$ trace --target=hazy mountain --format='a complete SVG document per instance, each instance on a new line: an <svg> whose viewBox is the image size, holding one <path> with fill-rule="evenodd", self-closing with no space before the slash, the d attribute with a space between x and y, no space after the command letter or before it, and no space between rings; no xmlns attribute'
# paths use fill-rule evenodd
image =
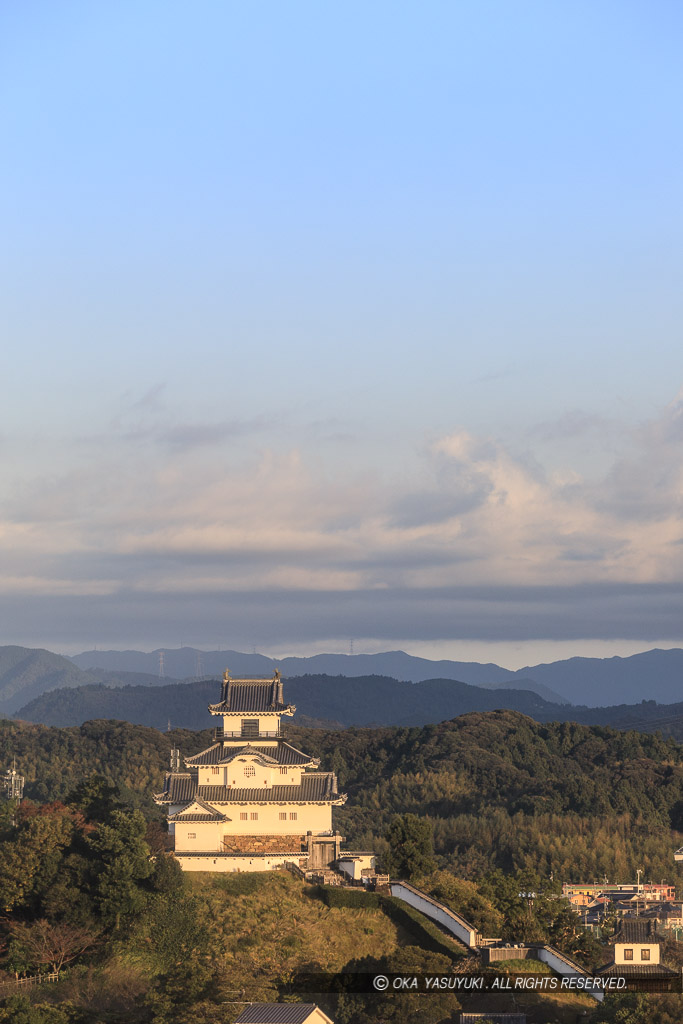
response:
<svg viewBox="0 0 683 1024"><path fill-rule="evenodd" d="M176 649L160 649L149 653L134 651L90 651L74 656L71 660L82 669L104 669L118 671L155 673L159 680L196 678L211 675L220 676L227 666L235 677L242 675L269 676L278 668L286 678L308 674L352 677L380 675L415 683L434 678L451 679L486 688L497 688L512 685L517 689L529 689L548 700L559 703L566 702L566 698L532 679L517 680L515 673L496 665L449 661L435 661L414 657L399 651L372 655L348 655L324 654L307 657L294 657L275 659L259 654L247 654L231 650L206 652L189 647ZM158 674L163 665L163 678Z"/></svg>
<svg viewBox="0 0 683 1024"><path fill-rule="evenodd" d="M125 683L147 685L158 682L157 677L136 673L123 678L119 672L96 670L83 671L70 659L42 649L32 649L16 646L0 646L0 713L11 714L29 701L54 688L79 687L93 683L103 683L111 687L121 686Z"/></svg>
<svg viewBox="0 0 683 1024"><path fill-rule="evenodd" d="M661 703L671 703L683 699L683 649L665 650L655 649L624 658L616 657L603 659L578 657L552 663L523 668L514 673L513 685L520 686L520 680L528 677L570 697L573 703L602 706L619 702L632 703L645 699L653 699Z"/></svg>
<svg viewBox="0 0 683 1024"><path fill-rule="evenodd" d="M90 680L91 676L79 670L71 660L42 649L32 649L16 646L0 647L0 708L6 713L11 713L30 699L49 689L82 685Z"/></svg>
<svg viewBox="0 0 683 1024"><path fill-rule="evenodd" d="M590 706L609 706L621 703L634 703L644 699L654 699L662 703L671 703L683 698L683 650L653 650L625 658L576 658L523 668L513 672L496 665L417 658L399 651L370 655L346 655L324 654L311 657L274 659L261 655L227 651L200 652L188 647L146 653L133 651L89 651L71 659L81 668L144 672L159 676L159 654L164 653L164 674L170 678L189 678L211 674L220 675L227 665L234 675L269 675L278 667L286 677L310 674L343 675L348 677L379 675L415 682L436 678L451 679L477 686L531 689L545 699L558 703L568 702Z"/></svg>
<svg viewBox="0 0 683 1024"><path fill-rule="evenodd" d="M422 725L431 724L469 712L507 709L522 712L538 722L567 721L644 732L659 731L683 740L683 703L659 706L653 701L597 708L554 704L529 691L508 689L492 690L444 679L428 680L413 684L385 677L335 677L311 675L287 679L286 698L299 709L294 719L295 724L337 728L352 726ZM207 704L217 699L221 687L218 679L185 683L172 683L160 686L126 686L121 688L93 685L51 691L30 702L16 713L16 718L56 726L79 725L90 719L119 719L164 730L170 723L173 728L205 729L217 724L207 712Z"/></svg>
<svg viewBox="0 0 683 1024"><path fill-rule="evenodd" d="M550 720L557 705L550 704L530 691L515 690L493 691L446 679L427 680L416 684L380 676L353 677L309 675L287 679L286 698L301 710L302 717L349 726L394 725L420 725L437 722L471 711L483 711L503 708L520 711L538 720ZM153 687L128 686L116 689L97 685L51 691L28 703L16 713L16 718L53 725L79 725L88 719L115 718L163 729L169 726L201 730L217 724L208 713L206 704L219 698L221 684L215 679L190 683L175 683Z"/></svg>

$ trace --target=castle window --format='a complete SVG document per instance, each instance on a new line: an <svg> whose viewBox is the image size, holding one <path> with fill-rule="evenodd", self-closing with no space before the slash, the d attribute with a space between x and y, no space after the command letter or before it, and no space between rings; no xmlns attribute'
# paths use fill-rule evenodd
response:
<svg viewBox="0 0 683 1024"><path fill-rule="evenodd" d="M290 820L297 820L298 814L297 816L297 812L290 812Z"/></svg>
<svg viewBox="0 0 683 1024"><path fill-rule="evenodd" d="M218 767L212 767L212 774L216 775L220 773L220 768Z"/></svg>
<svg viewBox="0 0 683 1024"><path fill-rule="evenodd" d="M240 812L240 819L243 820L247 820L248 818L248 813L246 812Z"/></svg>
<svg viewBox="0 0 683 1024"><path fill-rule="evenodd" d="M255 776L256 770L254 765L246 765L244 769L244 775L247 777L251 777Z"/></svg>
<svg viewBox="0 0 683 1024"><path fill-rule="evenodd" d="M188 840L191 839L196 839L196 833L194 832L188 832L187 836Z"/></svg>
<svg viewBox="0 0 683 1024"><path fill-rule="evenodd" d="M281 775L287 775L288 773L288 768L286 767L280 767L280 769L279 770Z"/></svg>
<svg viewBox="0 0 683 1024"><path fill-rule="evenodd" d="M632 961L634 952L632 948L625 948L623 952L625 962L626 961Z"/></svg>
<svg viewBox="0 0 683 1024"><path fill-rule="evenodd" d="M258 812L251 812L250 816L251 820L258 820Z"/></svg>
<svg viewBox="0 0 683 1024"><path fill-rule="evenodd" d="M279 815L279 819L282 820L287 820L287 812L280 812Z"/></svg>
<svg viewBox="0 0 683 1024"><path fill-rule="evenodd" d="M650 959L650 950L648 949L641 949L641 961L649 961Z"/></svg>

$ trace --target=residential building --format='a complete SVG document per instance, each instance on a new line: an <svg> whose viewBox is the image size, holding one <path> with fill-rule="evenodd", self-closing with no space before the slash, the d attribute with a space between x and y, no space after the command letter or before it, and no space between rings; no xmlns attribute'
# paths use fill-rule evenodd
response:
<svg viewBox="0 0 683 1024"><path fill-rule="evenodd" d="M625 978L627 987L651 991L669 991L680 973L662 963L660 957L660 945L657 940L655 922L651 920L633 919L625 919L620 921L615 937L613 960L596 971L597 975L605 977L615 976Z"/></svg>

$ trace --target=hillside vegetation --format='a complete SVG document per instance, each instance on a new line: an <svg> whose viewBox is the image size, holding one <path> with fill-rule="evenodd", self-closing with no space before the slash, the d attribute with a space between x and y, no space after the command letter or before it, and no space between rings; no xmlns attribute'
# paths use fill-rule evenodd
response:
<svg viewBox="0 0 683 1024"><path fill-rule="evenodd" d="M303 724L304 719L325 725L365 727L387 725L415 726L433 723L471 712L503 709L516 710L540 722L573 721L588 725L603 725L625 730L659 731L683 740L683 704L659 705L653 701L606 707L578 707L548 702L528 689L487 689L448 679L431 679L414 684L382 676L353 677L310 675L288 679L286 685L287 700L304 712L296 721ZM114 684L93 683L47 691L16 711L16 718L57 726L77 725L94 718L118 718L164 730L169 722L195 729L207 728L211 721L205 706L220 693L218 679L161 685L123 685L121 676Z"/></svg>
<svg viewBox="0 0 683 1024"><path fill-rule="evenodd" d="M432 824L438 863L465 877L476 877L492 869L527 870L569 878L591 877L632 878L640 867L648 878L676 877L672 851L683 844L683 747L670 738L564 723L539 724L513 711L468 714L440 725L402 729L349 729L339 732L288 726L288 736L301 748L321 758L322 767L338 772L340 789L348 794L347 806L335 810L335 822L352 847L382 849L386 828L394 815L413 811ZM37 800L63 799L84 775L96 770L120 785L127 801L154 817L162 816L150 796L160 788L172 743L186 756L211 744L211 733L175 730L169 734L123 722L97 721L63 729L2 720L0 724L0 763L8 763L13 755L27 780L26 795Z"/></svg>

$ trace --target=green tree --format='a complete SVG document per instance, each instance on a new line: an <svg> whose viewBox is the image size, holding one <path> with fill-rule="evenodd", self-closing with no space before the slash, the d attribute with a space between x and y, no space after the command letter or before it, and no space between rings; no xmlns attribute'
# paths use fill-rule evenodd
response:
<svg viewBox="0 0 683 1024"><path fill-rule="evenodd" d="M80 809L87 820L92 822L109 823L114 812L123 808L119 798L119 788L102 775L98 774L92 774L77 785L67 798L68 803Z"/></svg>
<svg viewBox="0 0 683 1024"><path fill-rule="evenodd" d="M160 853L155 858L150 881L153 890L160 893L167 893L176 892L182 889L184 885L184 875L179 863L176 858L168 854Z"/></svg>
<svg viewBox="0 0 683 1024"><path fill-rule="evenodd" d="M150 853L144 838L146 831L145 819L139 811L128 813L115 809L111 814L110 824L101 824L87 841L92 855L95 876L94 889L100 915L105 923L118 929L122 918L142 911L145 903L145 895L140 885L151 874Z"/></svg>
<svg viewBox="0 0 683 1024"><path fill-rule="evenodd" d="M433 841L432 826L428 821L413 814L405 814L394 818L387 831L386 838L389 844L389 872L398 878L411 879L431 874L436 867L433 850Z"/></svg>

